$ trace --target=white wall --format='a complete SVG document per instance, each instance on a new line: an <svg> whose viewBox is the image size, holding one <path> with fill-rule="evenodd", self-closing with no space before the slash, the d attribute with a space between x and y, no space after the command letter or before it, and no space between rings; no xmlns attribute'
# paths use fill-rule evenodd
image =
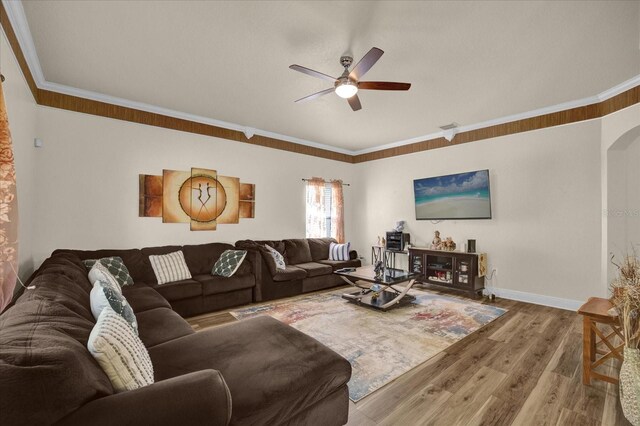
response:
<svg viewBox="0 0 640 426"><path fill-rule="evenodd" d="M626 216L627 242L627 246L634 245L640 255L640 136L627 148L627 162L626 166L627 172L627 205L628 213Z"/></svg>
<svg viewBox="0 0 640 426"><path fill-rule="evenodd" d="M600 224L601 210L600 187L600 121L594 120L419 153L359 164L356 168L361 188L353 202L361 213L354 229L359 251L367 248L397 220L406 219L413 244L426 245L431 241L435 230L441 231L442 237L452 236L461 249L468 238L477 239L477 249L488 253L490 266L498 269L497 275L489 285L507 290L581 301L590 296L604 294L600 279ZM478 170L490 169L493 220L445 221L437 224L415 220L412 180L419 178Z"/></svg>
<svg viewBox="0 0 640 426"><path fill-rule="evenodd" d="M19 220L18 236L19 240L19 276L25 280L31 273L36 265L33 255L34 225L34 212L36 208L36 202L34 172L34 165L35 151L33 145L33 139L37 136L36 127L37 106L3 32L0 29L0 70L6 79L3 84L3 88L8 114L13 146L17 180Z"/></svg>
<svg viewBox="0 0 640 426"><path fill-rule="evenodd" d="M37 120L45 143L36 160L37 198L38 208L35 213L37 239L34 243L34 253L37 261L44 260L55 248L123 248L170 244L202 243L215 241L232 243L243 238L261 239L303 238L305 234L305 186L301 179L314 176L340 178L349 184L353 172L349 164L214 138L109 119L51 108L39 107ZM188 170L192 167L216 169L222 175L239 177L241 181L256 184L256 219L242 219L239 224L219 225L216 231L191 232L188 224L163 224L161 218L138 218L138 174L161 174L163 169ZM358 189L356 185L345 188L345 231L348 239L351 233L352 193Z"/></svg>
<svg viewBox="0 0 640 426"><path fill-rule="evenodd" d="M620 193L609 194L616 182L609 182L610 168L624 166L616 159L617 155L615 151L628 146L640 137L640 103L603 117L601 121L601 180L603 213L601 220L602 239L601 244L601 280L605 290L615 273L615 268L610 261L610 252L616 247L622 245L619 231L610 237L609 233L610 222L616 222L615 218L610 217L608 210L610 203L621 197ZM627 190L640 192L638 188L639 184L637 180L628 180ZM633 226L632 235L636 235L637 229L634 225L638 221L633 221L628 225ZM630 166L636 169L640 168L637 163Z"/></svg>

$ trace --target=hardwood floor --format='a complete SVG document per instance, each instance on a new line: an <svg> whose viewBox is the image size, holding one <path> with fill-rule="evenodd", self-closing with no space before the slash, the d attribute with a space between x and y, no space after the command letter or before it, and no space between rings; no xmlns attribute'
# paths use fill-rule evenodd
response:
<svg viewBox="0 0 640 426"><path fill-rule="evenodd" d="M350 402L349 425L563 425L631 425L624 418L618 399L617 386L596 380L589 386L582 385L582 318L573 312L498 298L494 303L509 310L506 314L356 403ZM197 330L235 321L227 310L192 318L188 321ZM613 376L619 366L612 360L606 367Z"/></svg>

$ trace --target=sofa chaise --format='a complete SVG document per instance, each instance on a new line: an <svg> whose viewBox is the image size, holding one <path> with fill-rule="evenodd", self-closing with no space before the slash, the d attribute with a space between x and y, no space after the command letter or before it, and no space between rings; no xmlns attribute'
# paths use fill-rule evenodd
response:
<svg viewBox="0 0 640 426"><path fill-rule="evenodd" d="M208 301L205 288L215 283L202 282L187 297L173 297L186 289L164 289L153 282L146 267L144 253L168 252L174 248L142 249L144 250L81 252L60 249L46 260L30 279L29 288L0 317L0 411L3 425L39 424L78 425L177 425L344 425L348 417L348 383L352 368L346 360L314 339L270 317L261 317L236 322L196 333L172 307L187 313L218 306L220 302ZM155 383L135 390L115 392L110 380L86 348L89 335L96 322L90 308L89 295L92 288L82 258L120 255L136 279L134 285L123 287L123 292L136 316L140 339L148 350L153 366ZM222 248L205 245L199 255L186 255L191 250L197 251L197 247L182 247L192 272L205 271L210 265L210 254ZM256 287L238 282L228 284L221 297L228 303L249 299ZM188 287L196 287L194 283L183 283Z"/></svg>

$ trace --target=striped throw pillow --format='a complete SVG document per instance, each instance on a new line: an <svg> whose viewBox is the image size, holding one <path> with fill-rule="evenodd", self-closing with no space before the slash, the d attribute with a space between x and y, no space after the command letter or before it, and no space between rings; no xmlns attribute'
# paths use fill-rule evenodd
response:
<svg viewBox="0 0 640 426"><path fill-rule="evenodd" d="M124 318L109 307L105 307L100 314L96 323L90 334L87 345L88 349L109 378L116 392L137 389L154 383L154 375L152 363L146 348L134 331Z"/></svg>
<svg viewBox="0 0 640 426"><path fill-rule="evenodd" d="M192 277L187 265L182 250L164 255L150 255L149 259L159 285L161 284L184 280L192 278Z"/></svg>
<svg viewBox="0 0 640 426"><path fill-rule="evenodd" d="M342 261L349 260L350 242L343 244L338 244L331 242L329 252L329 260Z"/></svg>

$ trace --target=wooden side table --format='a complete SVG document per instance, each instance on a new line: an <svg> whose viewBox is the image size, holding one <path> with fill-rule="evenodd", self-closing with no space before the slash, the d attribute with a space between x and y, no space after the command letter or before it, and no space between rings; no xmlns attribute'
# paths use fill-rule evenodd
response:
<svg viewBox="0 0 640 426"><path fill-rule="evenodd" d="M592 379L597 379L617 384L619 380L593 370L609 359L616 358L622 361L623 357L621 350L624 346L624 343L616 346L613 340L615 336L619 336L625 342L619 326L618 318L610 316L608 312L613 306L609 300L596 297L592 297L584 304L579 308L578 313L583 316L583 384L590 385ZM606 336L597 324L608 325L613 331ZM604 348L599 348L600 345L604 345Z"/></svg>

